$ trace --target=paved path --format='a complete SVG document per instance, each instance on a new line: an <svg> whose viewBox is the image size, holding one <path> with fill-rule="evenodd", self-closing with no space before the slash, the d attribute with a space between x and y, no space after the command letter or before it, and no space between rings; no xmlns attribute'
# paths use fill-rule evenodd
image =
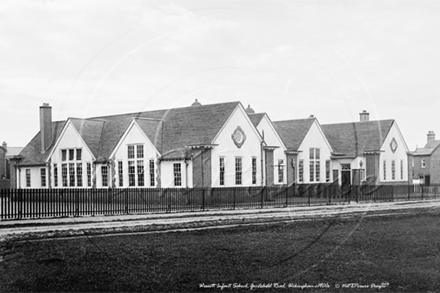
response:
<svg viewBox="0 0 440 293"><path fill-rule="evenodd" d="M95 217L62 218L48 219L39 219L0 221L0 240L6 237L34 233L61 232L71 231L77 232L93 230L96 234L104 234L113 231L122 231L129 228L150 228L154 226L175 226L183 225L202 226L212 222L212 226L235 223L245 223L275 221L304 220L317 218L349 216L354 214L367 215L372 212L383 214L393 211L412 209L440 209L440 200L425 200L423 201L411 201L368 203L354 203L343 205L318 206L263 209L233 210L176 213L162 214L126 215Z"/></svg>

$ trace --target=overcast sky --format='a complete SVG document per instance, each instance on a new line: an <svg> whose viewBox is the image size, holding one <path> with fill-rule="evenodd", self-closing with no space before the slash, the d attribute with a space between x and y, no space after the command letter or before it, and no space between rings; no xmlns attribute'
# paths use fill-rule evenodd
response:
<svg viewBox="0 0 440 293"><path fill-rule="evenodd" d="M25 146L39 130L39 106L48 102L53 108L53 120L64 120L71 116L80 118L188 106L197 98L203 104L239 101L246 107L249 103L256 112L267 112L273 121L304 118L314 114L322 124L357 121L362 110L370 111L370 119L395 119L411 151L425 145L427 131L434 130L440 139L440 1L149 1L16 1L0 0L0 140L11 146Z"/></svg>

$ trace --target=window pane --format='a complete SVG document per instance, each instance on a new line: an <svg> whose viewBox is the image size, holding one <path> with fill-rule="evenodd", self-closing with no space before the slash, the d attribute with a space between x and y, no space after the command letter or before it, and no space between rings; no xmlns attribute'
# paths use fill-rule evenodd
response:
<svg viewBox="0 0 440 293"><path fill-rule="evenodd" d="M61 150L61 157L62 161L66 161L67 159L67 150Z"/></svg>
<svg viewBox="0 0 440 293"><path fill-rule="evenodd" d="M77 161L81 161L82 159L82 151L81 149L77 149L76 152L76 159Z"/></svg>
<svg viewBox="0 0 440 293"><path fill-rule="evenodd" d="M74 149L69 149L69 161L73 161L74 159Z"/></svg>
<svg viewBox="0 0 440 293"><path fill-rule="evenodd" d="M134 145L128 145L128 158L130 159L134 158Z"/></svg>
<svg viewBox="0 0 440 293"><path fill-rule="evenodd" d="M137 145L137 158L143 158L144 156L144 146L142 145Z"/></svg>

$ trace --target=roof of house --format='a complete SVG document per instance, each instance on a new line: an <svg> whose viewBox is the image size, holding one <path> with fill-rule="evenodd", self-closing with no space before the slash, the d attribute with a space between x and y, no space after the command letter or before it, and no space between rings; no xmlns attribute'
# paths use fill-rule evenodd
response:
<svg viewBox="0 0 440 293"><path fill-rule="evenodd" d="M310 117L310 118L294 120L278 121L273 122L275 128L283 142L288 150L292 150L294 151L298 150L305 137L316 118Z"/></svg>
<svg viewBox="0 0 440 293"><path fill-rule="evenodd" d="M440 140L432 140L434 141L429 141L425 146L424 148L417 148L413 153L414 156L416 156L431 155L440 145Z"/></svg>
<svg viewBox="0 0 440 293"><path fill-rule="evenodd" d="M379 120L377 121L368 121L332 124L321 125L323 131L334 151L340 155L351 156L356 156L367 151L377 151L381 148L386 137L394 122L394 120Z"/></svg>
<svg viewBox="0 0 440 293"><path fill-rule="evenodd" d="M19 154L22 158L18 165L40 165L44 163L51 151L54 145L53 143L43 154L41 151L41 135L40 137L41 132L38 132L36 136L27 144ZM65 125L66 121L58 121L52 123L52 133L53 141L55 141L61 133L61 132Z"/></svg>
<svg viewBox="0 0 440 293"><path fill-rule="evenodd" d="M12 157L18 155L19 155L19 153L25 148L21 147L11 147L7 146L6 149L6 158Z"/></svg>
<svg viewBox="0 0 440 293"><path fill-rule="evenodd" d="M161 154L187 154L179 149L189 145L210 145L215 137L240 102L225 103L159 110L107 116L95 117L83 119L71 118L72 123L96 158L109 158L130 124L133 118ZM41 154L41 140L39 132L24 149L21 153L23 158L18 165L39 164L44 163L52 149L54 144L43 154ZM65 120L60 122L53 122L53 141L56 142L66 122Z"/></svg>
<svg viewBox="0 0 440 293"><path fill-rule="evenodd" d="M266 114L267 113L248 113L248 116L255 127L259 126L258 125Z"/></svg>

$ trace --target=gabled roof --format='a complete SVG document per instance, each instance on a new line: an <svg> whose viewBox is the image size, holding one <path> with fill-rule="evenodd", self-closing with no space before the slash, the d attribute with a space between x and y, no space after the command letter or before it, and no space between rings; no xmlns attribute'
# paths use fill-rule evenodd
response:
<svg viewBox="0 0 440 293"><path fill-rule="evenodd" d="M257 113L249 114L248 112L248 117L249 117L252 123L256 128L258 125L266 114L267 113Z"/></svg>
<svg viewBox="0 0 440 293"><path fill-rule="evenodd" d="M324 132L335 153L346 156L356 156L368 151L379 151L395 120L379 120L377 121L368 121L332 124L321 125Z"/></svg>
<svg viewBox="0 0 440 293"><path fill-rule="evenodd" d="M44 164L54 145L52 142L52 144L45 153L41 153L41 137L39 131L36 136L29 142L19 154L22 158L17 165L40 165ZM52 133L53 141L56 141L61 133L61 132L65 125L66 121L58 121L52 123Z"/></svg>
<svg viewBox="0 0 440 293"><path fill-rule="evenodd" d="M105 116L82 119L71 118L72 123L96 158L103 158L108 159L132 121L133 118L161 154L177 152L184 154L179 150L184 146L199 144L209 145L234 111L240 102L226 103L168 109L154 111ZM53 148L53 143L44 155L40 153L40 133L38 133L22 152L23 160L18 164L43 164ZM66 121L54 122L54 142L57 141Z"/></svg>
<svg viewBox="0 0 440 293"><path fill-rule="evenodd" d="M290 151L297 151L299 148L309 130L314 122L316 118L310 118L294 120L278 121L272 122L275 128L282 140L286 147Z"/></svg>
<svg viewBox="0 0 440 293"><path fill-rule="evenodd" d="M424 148L417 148L413 153L414 156L416 156L431 155L440 145L440 140L432 140L434 141L429 141L425 146Z"/></svg>
<svg viewBox="0 0 440 293"><path fill-rule="evenodd" d="M99 153L99 145L101 138L104 125L105 122L100 120L85 119L81 119L71 118L70 120L77 130L95 157L97 158Z"/></svg>

